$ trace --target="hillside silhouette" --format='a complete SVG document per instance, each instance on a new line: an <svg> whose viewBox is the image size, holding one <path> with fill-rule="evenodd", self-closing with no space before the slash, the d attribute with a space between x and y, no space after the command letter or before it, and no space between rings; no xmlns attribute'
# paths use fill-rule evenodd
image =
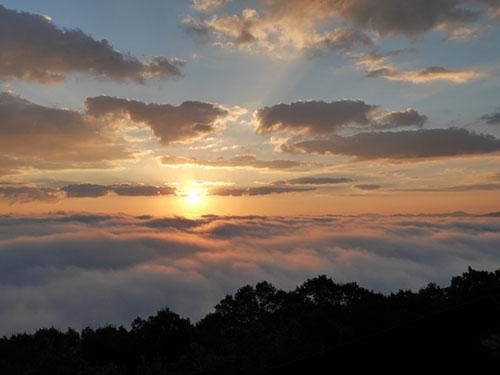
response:
<svg viewBox="0 0 500 375"><path fill-rule="evenodd" d="M54 328L39 329L33 334L17 334L0 339L0 374L126 374L272 374L317 373L326 368L332 373L341 370L361 371L379 369L391 373L427 373L467 370L483 373L500 369L500 313L497 305L500 295L500 271L478 271L470 268L464 274L452 278L450 285L444 288L432 283L417 291L403 290L389 294L376 293L352 283L336 283L324 275L309 279L291 291L283 291L264 281L253 286L247 285L221 300L208 315L195 324L166 308L145 319L137 317L128 329L111 325L95 329L88 327L79 332L73 329L63 332Z"/></svg>

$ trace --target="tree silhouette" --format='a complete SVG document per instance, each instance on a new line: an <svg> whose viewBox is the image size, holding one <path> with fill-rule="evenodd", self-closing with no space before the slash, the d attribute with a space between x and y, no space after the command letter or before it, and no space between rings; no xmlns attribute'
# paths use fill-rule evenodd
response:
<svg viewBox="0 0 500 375"><path fill-rule="evenodd" d="M40 329L33 334L18 334L0 339L0 374L108 374L256 374L264 370L288 363L288 373L306 372L313 358L318 363L331 361L331 355L336 356L338 366L362 354L367 362L375 366L384 350L389 350L409 362L423 356L446 364L456 357L455 363L466 367L463 357L478 361L487 366L498 366L500 358L500 316L495 307L500 295L500 270L492 272L469 269L463 275L453 277L448 288L431 283L417 291L403 290L385 295L368 290L354 283L337 283L325 275L309 279L291 291L279 290L266 281L239 288L234 295L228 295L215 305L214 310L195 324L166 308L145 319L138 318L133 321L130 329L110 325L98 328L87 327L79 333L72 329L62 332L54 328ZM462 316L475 317L464 320Z"/></svg>

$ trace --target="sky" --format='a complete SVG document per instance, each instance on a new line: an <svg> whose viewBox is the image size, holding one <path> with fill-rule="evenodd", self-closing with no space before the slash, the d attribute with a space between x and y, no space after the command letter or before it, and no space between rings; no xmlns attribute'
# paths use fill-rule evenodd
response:
<svg viewBox="0 0 500 375"><path fill-rule="evenodd" d="M442 282L471 265L492 269L500 267L494 248L500 247L498 217L484 214L500 212L500 0L152 0L0 1L0 257L5 271L0 279L0 334L47 325L78 327L116 322L125 324L140 313L149 314L166 304L197 320L221 297L246 283L268 280L290 289L307 278L324 272L338 281L360 280L364 286L384 291L419 287L430 281Z"/></svg>

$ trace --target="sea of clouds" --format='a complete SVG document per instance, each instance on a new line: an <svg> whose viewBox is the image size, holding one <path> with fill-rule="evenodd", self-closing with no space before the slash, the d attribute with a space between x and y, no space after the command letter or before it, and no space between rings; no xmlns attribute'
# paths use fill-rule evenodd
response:
<svg viewBox="0 0 500 375"><path fill-rule="evenodd" d="M146 216L104 215L59 212L36 216L0 215L0 335L22 332L32 332L38 328L54 326L61 329L103 326L107 324L128 325L137 316L148 317L164 306L195 321L204 316L220 299L244 285L266 280L283 289L292 289L308 278L324 273L338 282L356 281L361 286L378 291L387 292L410 288L416 290L430 282L447 285L451 277L466 271L468 266L478 269L494 270L500 267L500 217L369 216L326 216L266 217L206 216L195 219L180 217L163 218Z"/></svg>

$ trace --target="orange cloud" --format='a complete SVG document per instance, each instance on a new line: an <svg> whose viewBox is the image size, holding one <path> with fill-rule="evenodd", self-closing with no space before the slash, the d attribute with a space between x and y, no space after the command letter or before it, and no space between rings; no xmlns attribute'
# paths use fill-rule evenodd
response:
<svg viewBox="0 0 500 375"><path fill-rule="evenodd" d="M436 81L448 81L456 83L465 83L473 79L479 78L481 74L472 71L452 70L441 67L431 67L415 71L402 72L391 66L388 65L378 68L367 70L366 75L368 77L382 78L394 81L404 81L418 84Z"/></svg>

